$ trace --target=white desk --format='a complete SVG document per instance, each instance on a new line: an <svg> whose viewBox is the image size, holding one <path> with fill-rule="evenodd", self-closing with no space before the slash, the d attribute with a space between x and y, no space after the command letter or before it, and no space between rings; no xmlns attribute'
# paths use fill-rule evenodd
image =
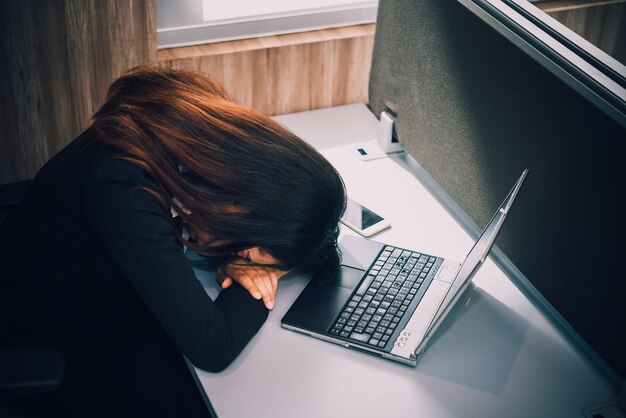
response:
<svg viewBox="0 0 626 418"><path fill-rule="evenodd" d="M415 369L282 329L279 321L306 284L306 278L296 277L280 281L276 304L267 322L230 367L217 375L197 370L199 378L219 418L272 417L519 417L582 417L582 407L617 398L610 385L548 321L489 259L476 276L470 301L448 317L439 334ZM343 176L350 196L390 219L393 227L372 239L462 261L473 240L414 176L389 159L359 161L349 144L375 140L376 119L364 105L351 105L276 117L279 121L322 151ZM216 297L218 290L211 273L197 272L210 295ZM524 216L512 210L511 216Z"/></svg>

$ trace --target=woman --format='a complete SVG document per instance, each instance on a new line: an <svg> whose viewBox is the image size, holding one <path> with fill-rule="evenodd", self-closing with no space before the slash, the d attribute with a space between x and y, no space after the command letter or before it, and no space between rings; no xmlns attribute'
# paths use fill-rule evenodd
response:
<svg viewBox="0 0 626 418"><path fill-rule="evenodd" d="M0 290L3 299L0 345L9 346L55 348L63 351L68 369L62 387L72 409L80 416L194 416L205 409L180 352L198 367L215 373L227 367L262 325L274 303L278 279L291 270L314 272L336 264L338 223L345 206L345 190L339 175L318 152L269 117L234 102L220 86L201 73L139 67L113 82L103 107L94 115L92 125L41 169L19 207L0 225ZM217 276L224 289L214 302L207 296L183 253L183 246L219 261Z"/></svg>

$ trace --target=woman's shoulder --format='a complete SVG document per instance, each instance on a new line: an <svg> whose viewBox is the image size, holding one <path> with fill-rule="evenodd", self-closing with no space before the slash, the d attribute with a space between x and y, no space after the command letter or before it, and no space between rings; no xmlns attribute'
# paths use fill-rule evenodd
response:
<svg viewBox="0 0 626 418"><path fill-rule="evenodd" d="M130 157L121 151L100 143L94 143L85 148L81 155L84 179L88 183L92 184L114 182L131 183L143 185L153 185L145 169L141 167L138 163L131 161Z"/></svg>

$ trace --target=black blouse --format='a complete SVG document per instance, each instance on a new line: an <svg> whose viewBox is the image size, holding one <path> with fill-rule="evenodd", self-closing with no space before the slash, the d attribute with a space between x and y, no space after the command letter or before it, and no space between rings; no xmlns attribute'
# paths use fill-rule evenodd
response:
<svg viewBox="0 0 626 418"><path fill-rule="evenodd" d="M185 356L195 365L209 371L221 371L235 358L264 322L268 314L263 302L252 298L242 287L236 284L223 291L213 302L196 278L190 264L173 234L169 214L164 212L156 200L141 187L157 189L144 170L129 162L115 158L116 153L97 144L83 147L93 141L93 133L88 129L47 163L39 172L22 202L0 226L0 345L50 347L69 350L124 318L133 303L144 303Z"/></svg>

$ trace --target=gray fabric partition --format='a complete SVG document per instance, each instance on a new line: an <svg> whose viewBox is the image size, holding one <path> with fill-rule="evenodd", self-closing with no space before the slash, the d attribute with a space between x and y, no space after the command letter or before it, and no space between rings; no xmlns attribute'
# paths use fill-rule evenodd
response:
<svg viewBox="0 0 626 418"><path fill-rule="evenodd" d="M625 275L621 267L626 251L625 209L622 203L626 130L454 0L380 0L369 89L370 107L377 116L385 108L395 112L399 140L409 152L480 227L484 226L524 168L530 168L529 175L496 244L569 323L622 378L626 377L626 299Z"/></svg>

